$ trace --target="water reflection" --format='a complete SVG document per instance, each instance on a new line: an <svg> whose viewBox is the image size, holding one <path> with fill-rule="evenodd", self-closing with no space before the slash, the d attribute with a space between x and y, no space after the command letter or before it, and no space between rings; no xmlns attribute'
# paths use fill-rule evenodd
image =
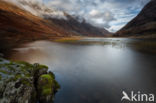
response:
<svg viewBox="0 0 156 103"><path fill-rule="evenodd" d="M136 91L155 93L156 95L156 82L155 77L156 71L155 69L156 65L155 63L156 59L156 55L145 54L144 52L138 51L132 47L129 43L133 43L138 40L124 39L112 39L114 38L106 39L97 38L95 39L90 38L86 39L76 42L78 43L57 43L45 41L40 41L28 44L22 48L18 48L16 53L12 54L11 59L18 60L22 60L27 61L31 63L36 63L36 62L48 65L50 67L49 71L50 70L54 72L58 81L61 85L61 89L56 95L55 99L55 103L121 103L121 94L123 90L130 92L131 90Z"/></svg>

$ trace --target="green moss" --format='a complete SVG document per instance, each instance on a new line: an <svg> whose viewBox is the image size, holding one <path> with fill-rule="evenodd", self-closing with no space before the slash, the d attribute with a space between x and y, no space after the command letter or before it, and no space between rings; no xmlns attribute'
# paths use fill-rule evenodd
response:
<svg viewBox="0 0 156 103"><path fill-rule="evenodd" d="M13 79L15 81L20 78L23 77L19 74L16 74Z"/></svg>
<svg viewBox="0 0 156 103"><path fill-rule="evenodd" d="M22 75L18 73L19 74L15 74L13 77L9 78L8 82L14 81L18 81L16 80L23 78L27 78L22 76Z"/></svg>
<svg viewBox="0 0 156 103"><path fill-rule="evenodd" d="M29 74L25 74L26 77L31 77L33 76Z"/></svg>
<svg viewBox="0 0 156 103"><path fill-rule="evenodd" d="M17 64L22 65L29 67L33 67L33 65L23 61L14 62Z"/></svg>
<svg viewBox="0 0 156 103"><path fill-rule="evenodd" d="M52 75L46 74L42 75L41 74L41 78L51 80L49 79L54 79L50 76Z"/></svg>
<svg viewBox="0 0 156 103"><path fill-rule="evenodd" d="M54 78L55 78L54 74L51 72L47 74L45 74L40 76L40 78L38 88L40 92L41 90L41 95L43 96L54 95L55 91L56 93L57 91L60 87L60 86Z"/></svg>
<svg viewBox="0 0 156 103"><path fill-rule="evenodd" d="M15 87L18 88L22 85L31 87L35 87L38 91L36 92L40 94L39 95L39 97L44 98L46 98L48 96L54 96L54 93L58 90L56 89L60 88L59 84L57 83L55 79L55 75L51 72L47 73L49 74L44 74L48 72L48 67L44 65L41 65L37 63L33 64L30 64L26 62L14 62L10 61L6 62L3 63L3 60L6 60L4 59L2 60L2 64L0 64L0 74L3 74L6 75L3 79L1 75L0 75L0 79L7 80L3 82L9 83L10 82L15 82ZM36 95L36 94L32 94L33 96L31 97L36 98ZM38 79L38 82L35 82L37 81ZM36 81L34 81L35 79Z"/></svg>
<svg viewBox="0 0 156 103"><path fill-rule="evenodd" d="M26 78L22 78L21 82L22 82L23 85L32 86L33 84Z"/></svg>
<svg viewBox="0 0 156 103"><path fill-rule="evenodd" d="M4 70L0 70L0 72L4 74L8 74L9 75L11 73Z"/></svg>
<svg viewBox="0 0 156 103"><path fill-rule="evenodd" d="M37 63L33 64L33 71L32 69L33 73L33 74L40 71L42 69L47 72L48 71L48 67L44 65L41 65Z"/></svg>
<svg viewBox="0 0 156 103"><path fill-rule="evenodd" d="M45 95L46 96L52 94L52 89L50 88L47 88L43 89L43 93L42 91L43 95Z"/></svg>
<svg viewBox="0 0 156 103"><path fill-rule="evenodd" d="M44 65L39 65L39 69L44 69L42 68L48 69L48 67Z"/></svg>
<svg viewBox="0 0 156 103"><path fill-rule="evenodd" d="M19 68L23 71L21 72L27 72L31 73L33 71L34 67L33 65L26 62L22 62L24 61L20 62L16 62L17 67L21 67Z"/></svg>
<svg viewBox="0 0 156 103"><path fill-rule="evenodd" d="M54 73L50 72L48 73L54 80L55 78L55 77Z"/></svg>
<svg viewBox="0 0 156 103"><path fill-rule="evenodd" d="M6 64L5 65L10 72L15 72L16 71L14 67L12 66L14 65Z"/></svg>
<svg viewBox="0 0 156 103"><path fill-rule="evenodd" d="M53 91L54 84L54 80L51 75L47 74L42 75L40 77L40 81L39 90L41 90L41 95L48 96L46 95L51 95Z"/></svg>

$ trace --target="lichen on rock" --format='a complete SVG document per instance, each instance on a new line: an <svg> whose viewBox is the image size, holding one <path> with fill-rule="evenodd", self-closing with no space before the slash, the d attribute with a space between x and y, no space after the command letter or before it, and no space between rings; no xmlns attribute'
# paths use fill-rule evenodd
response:
<svg viewBox="0 0 156 103"><path fill-rule="evenodd" d="M54 94L58 90L59 86L55 79L55 77L53 73L51 72L46 72L48 71L48 67L46 66L35 63L36 64L31 64L24 62L12 62L0 57L0 103L38 103L36 102L43 103L52 103Z"/></svg>

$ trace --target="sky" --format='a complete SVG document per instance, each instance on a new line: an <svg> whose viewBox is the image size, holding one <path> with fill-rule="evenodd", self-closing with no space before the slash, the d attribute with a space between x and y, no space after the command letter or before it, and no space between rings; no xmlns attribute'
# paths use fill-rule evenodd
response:
<svg viewBox="0 0 156 103"><path fill-rule="evenodd" d="M124 26L138 14L142 9L150 0L11 0L11 1L18 5L21 3L17 2L18 1L25 1L31 3L33 2L39 4L44 4L45 6L54 10L63 11L71 15L75 15L80 17L78 18L84 18L86 21L87 22L95 26L96 26L107 29L108 30L111 32L115 32L122 28ZM65 15L64 14L60 12L56 12L56 17L63 18L65 18L61 15ZM28 6L23 6L25 9L35 14L33 11L33 9L26 7ZM42 7L43 7L43 5L39 5ZM10 1L10 0L6 0L6 1ZM54 16L54 13L53 14Z"/></svg>
<svg viewBox="0 0 156 103"><path fill-rule="evenodd" d="M146 4L151 0L39 0L50 7L60 10L62 10L72 15L77 15L86 19L86 21L96 26L103 27L112 32L114 32L120 29L136 16L144 6Z"/></svg>

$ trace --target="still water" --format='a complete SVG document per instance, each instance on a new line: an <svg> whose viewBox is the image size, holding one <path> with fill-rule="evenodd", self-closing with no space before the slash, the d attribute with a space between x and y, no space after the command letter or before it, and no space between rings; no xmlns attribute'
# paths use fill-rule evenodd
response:
<svg viewBox="0 0 156 103"><path fill-rule="evenodd" d="M55 72L56 78L60 85L61 85L61 89L57 92L55 98L54 103L121 103L122 91L126 91L128 95L132 91L136 92L140 91L142 93L152 93L156 95L156 54L152 52L156 49L156 47L150 46L156 41L149 40L153 43L145 43L148 41L133 39L126 39L120 38L116 39L112 38L87 38L79 41L64 43L59 43L47 41L38 41L24 45L19 48L15 49L16 51L9 57L13 60L20 61L18 60L26 61L30 63L40 63L49 66L49 71Z"/></svg>

